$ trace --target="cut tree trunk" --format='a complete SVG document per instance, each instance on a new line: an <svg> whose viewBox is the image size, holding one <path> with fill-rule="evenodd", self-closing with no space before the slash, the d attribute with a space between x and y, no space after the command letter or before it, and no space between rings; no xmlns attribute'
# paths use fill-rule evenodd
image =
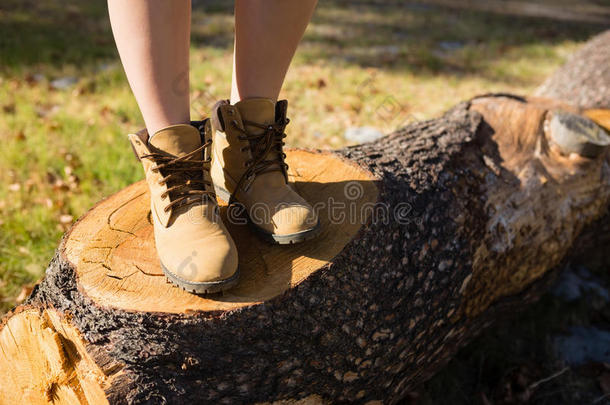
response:
<svg viewBox="0 0 610 405"><path fill-rule="evenodd" d="M565 64L543 83L536 91L537 95L562 101L576 106L584 110L585 115L610 131L610 29L595 36L591 39L568 59ZM581 238L576 250L579 256L578 260L593 264L600 267L610 267L610 256L605 249L598 248L610 246L610 212L606 217L596 223L594 232L587 232L587 238Z"/></svg>
<svg viewBox="0 0 610 405"><path fill-rule="evenodd" d="M328 153L294 150L289 152L290 178L300 193L318 209L324 231L318 239L294 246L268 246L235 217L228 223L239 250L242 281L232 292L200 298L173 287L163 278L155 252L145 183L134 184L94 206L65 236L43 279L26 302L5 318L0 335L0 397L4 403L127 403L250 403L288 400L368 402L375 399L394 404L445 364L455 352L503 313L524 307L544 290L587 226L594 232L596 221L610 203L610 154L606 151L593 158L564 154L556 145L549 120L561 111L581 114L579 110L549 100L490 94L458 105L440 118L411 125L377 141ZM579 127L566 126L575 133Z"/></svg>

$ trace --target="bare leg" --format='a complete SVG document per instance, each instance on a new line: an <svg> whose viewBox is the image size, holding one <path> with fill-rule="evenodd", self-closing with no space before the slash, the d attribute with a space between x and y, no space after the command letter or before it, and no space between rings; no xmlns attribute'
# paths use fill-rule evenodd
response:
<svg viewBox="0 0 610 405"><path fill-rule="evenodd" d="M154 134L157 130L173 124L188 123L190 119L189 100L189 52L191 0L108 0L109 15L116 43L129 83L137 101L149 133Z"/></svg>
<svg viewBox="0 0 610 405"><path fill-rule="evenodd" d="M288 68L298 44L313 13L317 0L235 0L235 46L231 102L235 103L243 99L254 97L260 97L269 98L275 101L279 94Z"/></svg>

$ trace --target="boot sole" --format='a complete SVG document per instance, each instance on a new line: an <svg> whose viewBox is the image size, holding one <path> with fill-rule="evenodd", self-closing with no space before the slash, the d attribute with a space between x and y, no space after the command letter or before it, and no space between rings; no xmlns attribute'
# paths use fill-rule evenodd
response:
<svg viewBox="0 0 610 405"><path fill-rule="evenodd" d="M320 223L318 222L315 227L308 230L297 233L284 235L279 235L270 233L259 227L251 221L249 221L251 226L263 239L272 244L286 245L304 242L310 240L314 238L319 234L321 230Z"/></svg>
<svg viewBox="0 0 610 405"><path fill-rule="evenodd" d="M170 271L161 263L162 270L167 278L167 280L176 286L181 288L187 292L199 295L210 294L221 292L228 290L235 286L239 281L239 267L236 271L230 278L224 280L209 282L192 282L181 278Z"/></svg>
<svg viewBox="0 0 610 405"><path fill-rule="evenodd" d="M263 239L269 243L274 244L285 245L299 243L315 238L321 232L321 228L319 220L313 228L296 233L283 235L274 234L267 231L257 225L252 221L247 212L245 213L248 220L248 223L254 231L258 233ZM230 198L230 193L225 189L221 187L215 186L215 191L218 196L225 201L228 202Z"/></svg>

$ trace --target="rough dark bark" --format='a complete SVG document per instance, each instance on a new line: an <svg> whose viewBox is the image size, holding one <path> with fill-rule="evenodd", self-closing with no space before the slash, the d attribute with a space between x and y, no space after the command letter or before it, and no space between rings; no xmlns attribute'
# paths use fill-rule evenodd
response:
<svg viewBox="0 0 610 405"><path fill-rule="evenodd" d="M590 39L580 50L571 55L567 62L550 77L536 90L535 95L555 99L586 109L601 108L610 109L610 31L606 31Z"/></svg>
<svg viewBox="0 0 610 405"><path fill-rule="evenodd" d="M70 343L82 346L109 378L103 387L110 403L250 403L317 396L328 400L364 403L375 399L394 404L443 366L456 351L504 312L519 310L543 291L587 224L595 230L594 222L610 202L609 154L593 159L570 159L550 150L542 124L554 102L491 95L460 104L440 118L411 125L376 142L339 150L335 153L374 174L380 192L378 203L391 217L375 216L332 261L286 292L263 303L226 311L168 313L129 311L97 304L79 284L75 268L66 260L60 247L44 278L25 305L29 308L53 308L78 330L83 341Z"/></svg>

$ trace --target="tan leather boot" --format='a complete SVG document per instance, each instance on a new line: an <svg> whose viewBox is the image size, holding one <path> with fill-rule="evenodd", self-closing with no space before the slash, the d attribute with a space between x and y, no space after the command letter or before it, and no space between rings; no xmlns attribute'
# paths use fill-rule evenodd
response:
<svg viewBox="0 0 610 405"><path fill-rule="evenodd" d="M273 243L286 244L301 242L317 235L320 229L319 221L312 207L288 184L287 171L283 149L285 135L284 130L289 121L286 117L287 101L281 101L274 103L271 99L260 98L245 99L231 106L227 100L218 102L214 108L212 116L213 140L211 174L216 191L220 197L232 203L236 202L243 205L251 224L267 240Z"/></svg>
<svg viewBox="0 0 610 405"><path fill-rule="evenodd" d="M158 131L150 138L145 130L128 135L134 150L143 165L151 197L151 213L157 251L164 273L171 282L192 293L204 294L227 290L238 282L238 257L235 245L219 216L217 203L209 173L211 140L211 124L206 120L201 123L203 132L190 125L173 125Z"/></svg>

